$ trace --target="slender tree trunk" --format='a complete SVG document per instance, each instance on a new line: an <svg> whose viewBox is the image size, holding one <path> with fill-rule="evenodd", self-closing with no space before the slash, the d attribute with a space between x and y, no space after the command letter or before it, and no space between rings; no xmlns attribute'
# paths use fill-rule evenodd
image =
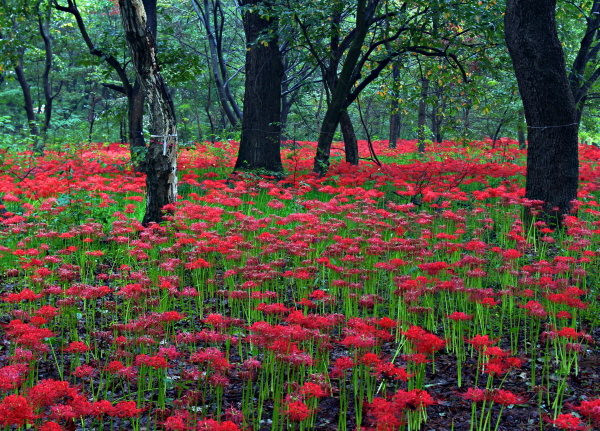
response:
<svg viewBox="0 0 600 431"><path fill-rule="evenodd" d="M426 123L426 109L427 105L426 100L428 94L429 82L428 78L421 78L421 95L419 103L417 124L418 146L418 153L425 153L425 141L426 135L425 131Z"/></svg>
<svg viewBox="0 0 600 431"><path fill-rule="evenodd" d="M91 90L89 94L88 111L87 120L88 118L89 126L88 140L91 144L92 140L93 132L96 118L96 104L101 98L96 95L97 86L95 81L92 86Z"/></svg>
<svg viewBox="0 0 600 431"><path fill-rule="evenodd" d="M240 146L234 170L263 170L277 174L283 174L283 169L280 152L281 121L281 80L284 73L281 54L278 44L277 36L278 20L274 17L267 19L262 17L258 11L246 10L243 19L247 45L246 60L246 77ZM243 6L266 4L262 1L250 0L243 0L239 3ZM263 41L258 39L268 33L271 38Z"/></svg>
<svg viewBox="0 0 600 431"><path fill-rule="evenodd" d="M51 36L49 26L52 8L49 5L45 13L45 17L39 16L38 21L40 33L44 43L45 59L44 69L42 75L42 79L45 103L44 112L44 121L41 130L41 138L34 147L34 152L41 155L43 154L48 130L51 122L53 109L53 103L56 96L62 86L62 80L56 94L53 94L52 83L50 79L50 75L52 68L53 56Z"/></svg>
<svg viewBox="0 0 600 431"><path fill-rule="evenodd" d="M400 69L396 61L392 65L392 87L390 109L389 134L389 142L388 144L389 148L396 148L400 133L400 116L399 95L396 87L400 74Z"/></svg>
<svg viewBox="0 0 600 431"><path fill-rule="evenodd" d="M527 159L526 194L527 199L544 202L541 217L552 226L559 226L564 215L569 213L572 207L572 201L577 198L578 178L578 125L575 101L567 78L563 51L557 35L555 16L556 0L508 0L505 15L505 39L512 59L527 122L529 147ZM531 220L531 216L527 213L525 219L527 225Z"/></svg>
<svg viewBox="0 0 600 431"><path fill-rule="evenodd" d="M442 142L442 134L441 127L443 119L442 111L444 106L440 101L442 97L443 88L437 88L435 92L435 101L432 107L431 121L432 127L432 132L435 142L440 143Z"/></svg>
<svg viewBox="0 0 600 431"><path fill-rule="evenodd" d="M313 167L313 171L320 175L324 175L327 171L329 167L329 161L332 141L342 113L347 107L347 102L348 94L354 83L352 76L359 59L361 52L363 43L367 35L366 0L358 0L357 3L355 35L350 46L334 89L333 88L331 99L321 126L317 145L317 149Z"/></svg>
<svg viewBox="0 0 600 431"><path fill-rule="evenodd" d="M156 25L155 16L156 0L145 1L137 0L118 0L126 39L130 47L134 67L149 106L151 142L146 153L146 211L142 224L147 225L153 222L159 223L163 218L162 210L167 205L172 204L176 201L177 191L177 131L174 107L165 83L160 73L156 51L156 44L151 28Z"/></svg>
<svg viewBox="0 0 600 431"><path fill-rule="evenodd" d="M344 140L345 152L345 156L346 162L352 165L358 165L359 163L358 144L354 128L350 117L346 109L341 113L340 122L340 126Z"/></svg>
<svg viewBox="0 0 600 431"><path fill-rule="evenodd" d="M397 147L397 142L399 138L400 134L401 125L399 109L399 104L396 98L391 103L390 109L389 134L389 148L393 149Z"/></svg>
<svg viewBox="0 0 600 431"><path fill-rule="evenodd" d="M242 113L231 92L226 63L223 56L222 41L222 33L224 22L224 16L221 3L219 0L212 1L208 0L192 0L192 4L194 9L205 29L208 40L210 63L212 73L222 110L227 117L231 126L235 127L242 118Z"/></svg>
<svg viewBox="0 0 600 431"><path fill-rule="evenodd" d="M23 62L24 50L21 50L17 64L15 67L15 72L23 94L24 100L24 107L27 117L30 134L34 136L38 136L39 132L36 120L30 86L26 79L24 72Z"/></svg>

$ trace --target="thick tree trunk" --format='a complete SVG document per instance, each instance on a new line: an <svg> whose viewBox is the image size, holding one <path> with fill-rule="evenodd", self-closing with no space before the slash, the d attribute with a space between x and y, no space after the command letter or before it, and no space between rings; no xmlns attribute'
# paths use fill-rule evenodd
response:
<svg viewBox="0 0 600 431"><path fill-rule="evenodd" d="M129 145L132 165L136 172L146 172L146 144L143 133L143 118L145 101L144 94L140 84L139 79L136 79L128 97L128 131Z"/></svg>
<svg viewBox="0 0 600 431"><path fill-rule="evenodd" d="M529 144L527 160L526 191L526 199L544 201L541 217L551 225L558 226L562 221L563 215L568 214L577 195L578 179L578 128L576 106L567 77L563 52L556 30L555 13L556 0L508 0L505 17L505 37L512 60L523 104L528 127L528 140ZM527 214L525 222L530 223L531 219Z"/></svg>
<svg viewBox="0 0 600 431"><path fill-rule="evenodd" d="M155 13L156 1L126 0L119 0L122 20L126 38L131 50L133 64L139 81L149 106L151 141L146 153L146 212L142 223L146 225L150 223L162 221L163 216L161 211L166 205L175 203L177 192L177 134L176 121L173 103L160 73L156 51L156 43L151 30L155 25ZM147 15L146 11L145 4L149 10Z"/></svg>
<svg viewBox="0 0 600 431"><path fill-rule="evenodd" d="M358 144L354 128L350 117L346 109L341 113L340 122L340 126L344 140L345 152L345 156L346 162L352 165L358 165L359 163Z"/></svg>
<svg viewBox="0 0 600 431"><path fill-rule="evenodd" d="M418 153L425 153L425 141L426 135L425 131L426 121L426 109L427 105L426 100L428 94L429 82L428 78L421 78L421 95L419 103L418 112L417 124L418 146Z"/></svg>
<svg viewBox="0 0 600 431"><path fill-rule="evenodd" d="M247 10L244 14L243 19L247 45L246 60L246 77L240 146L234 171L262 170L279 175L283 173L283 169L280 152L281 121L281 80L284 73L281 54L278 46L277 33L278 21L274 16L269 19L262 18L259 12ZM263 4L263 1L249 0L244 0L239 3L243 6ZM270 39L262 41L258 38L269 33Z"/></svg>

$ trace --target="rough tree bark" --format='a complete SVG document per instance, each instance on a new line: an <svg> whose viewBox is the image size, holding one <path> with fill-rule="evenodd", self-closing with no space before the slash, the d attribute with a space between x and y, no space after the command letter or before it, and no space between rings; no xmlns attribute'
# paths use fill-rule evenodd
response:
<svg viewBox="0 0 600 431"><path fill-rule="evenodd" d="M155 10L156 0L149 0L145 2L141 0L118 0L126 39L131 51L133 64L139 81L149 107L151 141L146 153L145 163L146 167L146 212L142 222L145 226L153 222L159 223L163 217L162 210L166 205L175 203L177 193L177 130L175 113L173 103L159 69L156 48L156 43L152 33L152 27L155 23L155 15L146 15L145 3L153 2L148 9Z"/></svg>
<svg viewBox="0 0 600 431"><path fill-rule="evenodd" d="M572 201L577 198L578 178L578 121L575 101L567 78L563 51L557 35L555 16L556 0L507 0L505 19L505 38L513 64L528 126L528 145L526 187L526 199L544 201L541 218L553 226L560 226L563 216L569 213L572 207ZM532 220L527 213L525 217L526 225Z"/></svg>
<svg viewBox="0 0 600 431"><path fill-rule="evenodd" d="M344 141L345 153L345 158L346 162L352 165L358 165L359 163L358 144L354 128L350 117L347 111L348 110L344 110L340 117L340 129L341 129Z"/></svg>
<svg viewBox="0 0 600 431"><path fill-rule="evenodd" d="M280 152L281 121L281 80L284 72L281 54L279 49L277 35L278 21L275 17L263 18L257 8L244 10L243 20L247 46L246 59L246 75L241 136L238 157L233 171L251 171L261 170L278 175L283 174L283 169ZM245 7L268 6L267 2L252 0L241 0L240 5ZM265 34L269 35L268 39L260 40Z"/></svg>

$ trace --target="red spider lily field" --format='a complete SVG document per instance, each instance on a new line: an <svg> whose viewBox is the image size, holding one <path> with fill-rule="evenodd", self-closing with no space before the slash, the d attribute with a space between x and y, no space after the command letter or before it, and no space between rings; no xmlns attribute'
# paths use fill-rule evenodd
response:
<svg viewBox="0 0 600 431"><path fill-rule="evenodd" d="M581 180L576 213L566 218L564 230L554 231L540 221L526 231L520 221L523 211L535 211L540 203L524 200L525 154L514 141L502 139L493 148L491 141L433 144L418 155L415 141L402 141L392 151L384 141L373 143L382 165L365 160L358 168L337 161L323 179L310 174L314 142L289 142L283 151L286 180L231 174L237 143L198 143L179 151L180 197L161 224L143 228L140 222L144 209L144 178L131 172L127 148L118 144L69 147L37 159L30 154L4 154L0 189L6 209L0 229L0 425L6 430L275 430L579 430L600 428L599 270L600 248L600 148L580 146ZM361 156L368 157L368 144L361 142Z"/></svg>

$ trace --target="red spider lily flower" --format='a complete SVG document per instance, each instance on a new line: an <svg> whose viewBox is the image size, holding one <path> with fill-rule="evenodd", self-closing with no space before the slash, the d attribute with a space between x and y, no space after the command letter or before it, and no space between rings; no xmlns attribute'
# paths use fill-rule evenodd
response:
<svg viewBox="0 0 600 431"><path fill-rule="evenodd" d="M427 354L431 354L444 348L446 344L445 340L442 339L430 333L425 333L420 339L416 340L411 340L417 353Z"/></svg>
<svg viewBox="0 0 600 431"><path fill-rule="evenodd" d="M38 328L33 325L23 323L21 320L12 320L6 327L6 333L8 337L13 339L17 344L21 344L35 350L43 351L47 351L49 347L42 343L42 340L56 336L53 332L46 328Z"/></svg>
<svg viewBox="0 0 600 431"><path fill-rule="evenodd" d="M522 253L515 249L509 249L504 251L503 250L502 255L503 259L508 260L515 260L521 257Z"/></svg>
<svg viewBox="0 0 600 431"><path fill-rule="evenodd" d="M332 378L336 378L343 377L345 373L345 371L351 369L356 365L350 357L341 357L336 359L334 366L330 374Z"/></svg>
<svg viewBox="0 0 600 431"><path fill-rule="evenodd" d="M463 398L470 401L475 402L482 402L487 400L487 391L483 389L477 388L468 388L466 393L458 394Z"/></svg>
<svg viewBox="0 0 600 431"><path fill-rule="evenodd" d="M5 426L15 426L19 427L27 425L33 422L38 416L34 414L34 411L32 407L28 402L26 398L20 395L9 395L4 398L0 404L0 425Z"/></svg>
<svg viewBox="0 0 600 431"><path fill-rule="evenodd" d="M65 381L60 381L49 379L40 381L28 391L28 398L32 405L37 408L50 406L54 404L59 400L66 399L75 399L78 395L78 389L71 386Z"/></svg>
<svg viewBox="0 0 600 431"><path fill-rule="evenodd" d="M183 431L192 429L193 428L187 425L189 418L189 412L185 411L186 412L180 412L174 416L168 417L162 424L166 430L179 431Z"/></svg>
<svg viewBox="0 0 600 431"><path fill-rule="evenodd" d="M367 404L369 413L374 419L375 430L380 431L398 431L402 425L406 423L403 417L403 412L397 408L395 404L383 398L378 397L374 398L372 403Z"/></svg>
<svg viewBox="0 0 600 431"><path fill-rule="evenodd" d="M495 376L504 374L511 370L520 368L522 364L522 360L514 357L510 357L510 352L501 349L495 346L491 346L486 348L483 354L488 357L487 362L483 364L483 372Z"/></svg>
<svg viewBox="0 0 600 431"><path fill-rule="evenodd" d="M495 300L494 298L488 297L486 298L484 298L478 301L477 302L487 308L490 308L495 306L499 304L500 302Z"/></svg>
<svg viewBox="0 0 600 431"><path fill-rule="evenodd" d="M579 332L574 329L575 328L569 327L563 327L561 330L555 331L556 336L566 338L571 340L575 340L586 335L584 332Z"/></svg>
<svg viewBox="0 0 600 431"><path fill-rule="evenodd" d="M567 311L561 311L557 313L556 316L559 319L571 319L572 317L571 313L570 313Z"/></svg>
<svg viewBox="0 0 600 431"><path fill-rule="evenodd" d="M64 431L64 428L63 428L57 423L53 421L49 421L51 422L46 422L38 428L38 431Z"/></svg>
<svg viewBox="0 0 600 431"><path fill-rule="evenodd" d="M398 325L396 321L386 316L376 321L375 323L385 329L390 329L394 328Z"/></svg>
<svg viewBox="0 0 600 431"><path fill-rule="evenodd" d="M29 371L29 365L20 363L17 363L0 368L0 391L6 392L6 391L14 389L19 388L23 382L25 374Z"/></svg>
<svg viewBox="0 0 600 431"><path fill-rule="evenodd" d="M118 403L114 406L114 410L112 416L123 418L128 417L136 417L145 410L143 409L138 409L136 401L124 401Z"/></svg>
<svg viewBox="0 0 600 431"><path fill-rule="evenodd" d="M88 378L93 376L97 374L97 370L94 368L88 365L84 364L84 365L79 366L74 370L72 374L76 377L83 378Z"/></svg>
<svg viewBox="0 0 600 431"><path fill-rule="evenodd" d="M472 320L473 318L474 317L463 312L453 312L452 314L448 315L447 316L448 319L456 321L465 321Z"/></svg>
<svg viewBox="0 0 600 431"><path fill-rule="evenodd" d="M448 268L450 266L445 262L434 262L430 263L425 263L416 265L423 271L426 272L429 276L433 276L437 275L442 271Z"/></svg>
<svg viewBox="0 0 600 431"><path fill-rule="evenodd" d="M375 365L383 361L377 356L379 355L376 354L371 352L367 352L369 353L365 353L360 359L360 363L361 361L363 364L371 366L371 365Z"/></svg>
<svg viewBox="0 0 600 431"><path fill-rule="evenodd" d="M421 409L425 408L436 403L429 393L426 390L414 389L410 391L399 390L391 399L399 410L404 410L408 408L412 410Z"/></svg>
<svg viewBox="0 0 600 431"><path fill-rule="evenodd" d="M282 303L275 303L271 304L261 303L255 308L255 310L264 312L264 313L268 315L273 314L283 314L288 313L291 311Z"/></svg>
<svg viewBox="0 0 600 431"><path fill-rule="evenodd" d="M212 267L210 263L204 259L200 258L197 259L191 262L188 262L185 266L186 269L192 269L207 268Z"/></svg>
<svg viewBox="0 0 600 431"><path fill-rule="evenodd" d="M306 382L300 389L300 393L307 398L321 398L329 394L319 384L311 382Z"/></svg>
<svg viewBox="0 0 600 431"><path fill-rule="evenodd" d="M92 349L83 342L77 341L75 341L70 343L70 345L66 348L64 348L64 351L72 353L83 353L91 350Z"/></svg>
<svg viewBox="0 0 600 431"><path fill-rule="evenodd" d="M114 408L111 402L107 400L99 400L92 403L91 408L90 415L100 417L105 414L111 416L115 414Z"/></svg>
<svg viewBox="0 0 600 431"><path fill-rule="evenodd" d="M201 363L208 364L209 367L213 369L218 373L224 373L232 367L232 366L226 358L223 352L216 348L210 347L208 348L199 350L199 351L191 355L189 359L189 363Z"/></svg>
<svg viewBox="0 0 600 431"><path fill-rule="evenodd" d="M589 418L593 421L598 425L600 425L600 398L597 399L582 401L579 406L576 406L568 404L568 407L578 412L582 415Z"/></svg>
<svg viewBox="0 0 600 431"><path fill-rule="evenodd" d="M556 419L552 420L549 416L545 415L543 418L545 422L553 425L557 428L569 431L582 431L591 429L591 427L586 425L581 421L579 417L572 415L574 414L568 413L570 414L562 414L558 415Z"/></svg>
<svg viewBox="0 0 600 431"><path fill-rule="evenodd" d="M138 366L145 365L157 369L164 369L168 368L168 364L165 358L160 356L152 356L141 354L136 356L135 363Z"/></svg>
<svg viewBox="0 0 600 431"><path fill-rule="evenodd" d="M33 301L39 299L44 295L40 294L37 294L30 289L26 288L21 291L21 292L17 294L15 293L7 294L3 299L4 302L13 303L17 303L21 301Z"/></svg>
<svg viewBox="0 0 600 431"><path fill-rule="evenodd" d="M389 362L380 362L374 365L374 376L384 376L398 380L407 381L411 375L406 372L406 369L400 367L396 367L393 363Z"/></svg>
<svg viewBox="0 0 600 431"><path fill-rule="evenodd" d="M512 405L521 404L525 402L524 398L513 393L507 390L498 389L491 392L491 400L495 403L506 406L507 405Z"/></svg>
<svg viewBox="0 0 600 431"><path fill-rule="evenodd" d="M59 314L59 309L55 307L47 305L41 307L34 312L36 315L46 319L51 319L55 317Z"/></svg>
<svg viewBox="0 0 600 431"><path fill-rule="evenodd" d="M480 351L481 351L490 346L498 341L497 339L495 340L491 340L489 339L489 335L476 335L476 336L470 339L466 339L466 342L472 345L476 349Z"/></svg>
<svg viewBox="0 0 600 431"><path fill-rule="evenodd" d="M223 421L213 430L218 431L241 431L240 426L231 421Z"/></svg>
<svg viewBox="0 0 600 431"><path fill-rule="evenodd" d="M527 314L533 317L542 318L546 317L548 313L545 310L542 304L536 301L530 300L525 305L521 305L520 307L527 310Z"/></svg>
<svg viewBox="0 0 600 431"><path fill-rule="evenodd" d="M311 416L313 412L304 402L300 401L288 401L286 405L282 412L283 415L287 416L290 421L295 422L301 422L305 420Z"/></svg>
<svg viewBox="0 0 600 431"><path fill-rule="evenodd" d="M430 358L429 360L427 356L427 355L420 353L412 353L414 354L404 355L401 357L408 362L410 362L416 364L423 364L431 362Z"/></svg>

